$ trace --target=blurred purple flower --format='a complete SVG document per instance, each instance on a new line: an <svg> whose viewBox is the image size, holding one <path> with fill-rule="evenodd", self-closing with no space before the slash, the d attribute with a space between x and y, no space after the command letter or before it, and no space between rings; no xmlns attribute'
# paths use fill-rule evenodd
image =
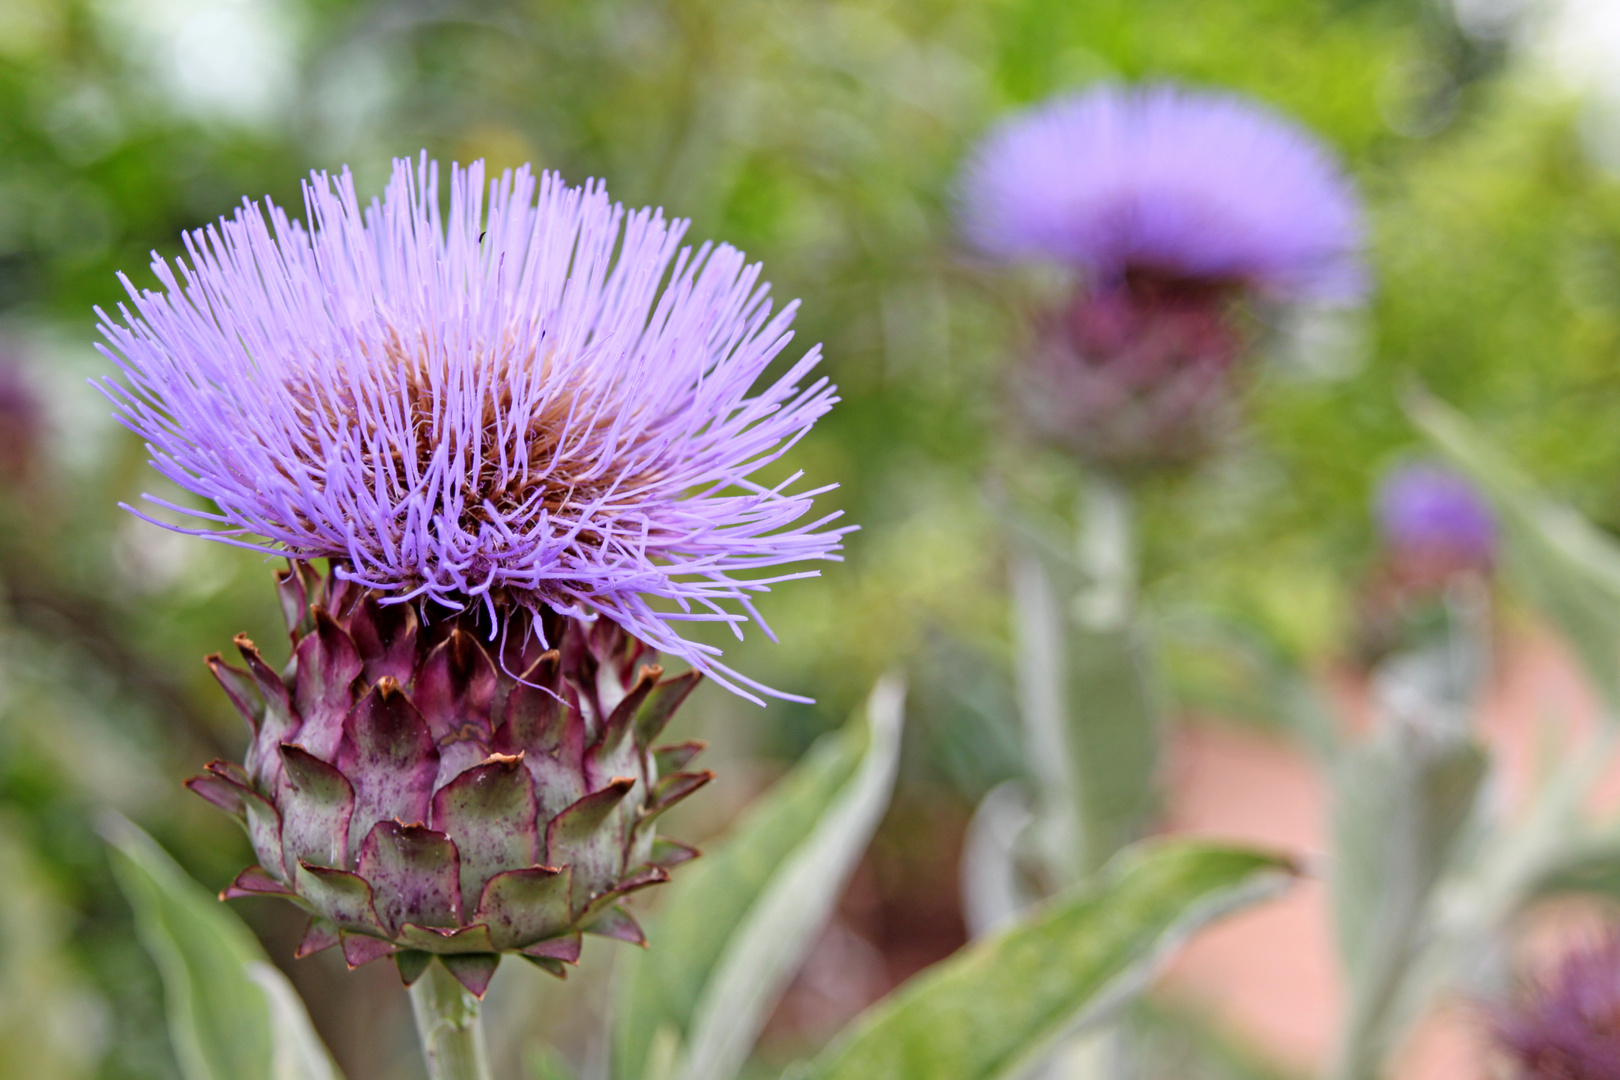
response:
<svg viewBox="0 0 1620 1080"><path fill-rule="evenodd" d="M1620 1080L1620 938L1612 938L1600 945L1577 949L1565 957L1555 972L1520 1008L1496 1019L1496 1040L1520 1066L1519 1075L1529 1080Z"/></svg>
<svg viewBox="0 0 1620 1080"><path fill-rule="evenodd" d="M1231 94L1195 92L1163 84L1136 88L1106 86L1046 102L1003 123L982 142L966 170L960 193L965 234L983 252L1002 259L1045 258L1073 265L1101 284L1116 283L1132 272L1168 279L1229 282L1286 299L1353 300L1365 290L1365 280L1357 255L1362 236L1358 198L1332 154L1305 129L1253 101Z"/></svg>
<svg viewBox="0 0 1620 1080"><path fill-rule="evenodd" d="M1186 282L1145 280L1124 289L1080 290L1065 311L1039 320L1037 347L1027 356L1022 405L1035 429L1089 461L1117 468L1172 467L1193 462L1212 446L1231 417L1229 369L1248 343L1241 324L1232 318L1225 290L1197 288Z"/></svg>
<svg viewBox="0 0 1620 1080"><path fill-rule="evenodd" d="M626 213L597 182L571 189L554 174L506 173L485 190L482 164L452 169L447 210L441 213L436 163L397 161L384 197L361 207L350 174L314 174L304 188L308 228L267 201L184 237L187 259L151 264L165 291L138 290L124 278L133 310L97 314L125 380L103 382L123 422L147 440L158 472L217 506L217 515L159 503L213 524L184 532L302 559L332 557L336 576L393 596L457 610L480 604L496 617L511 606L584 618L602 614L651 647L681 657L735 691L768 690L716 662L721 650L682 638L673 621L759 622L751 597L808 570L752 575L803 560L836 559L846 528L827 527L837 514L803 523L819 490L789 492L798 475L765 485L750 478L784 454L837 399L826 378L807 381L820 356L814 347L753 397L749 390L789 342L794 303L773 314L759 268L730 246L679 247L686 225L648 209Z"/></svg>
<svg viewBox="0 0 1620 1080"><path fill-rule="evenodd" d="M1498 541L1496 520L1489 505L1468 479L1439 465L1421 463L1399 467L1386 475L1380 484L1375 500L1376 519L1385 543L1396 556L1445 561L1448 565L1484 568L1493 563Z"/></svg>

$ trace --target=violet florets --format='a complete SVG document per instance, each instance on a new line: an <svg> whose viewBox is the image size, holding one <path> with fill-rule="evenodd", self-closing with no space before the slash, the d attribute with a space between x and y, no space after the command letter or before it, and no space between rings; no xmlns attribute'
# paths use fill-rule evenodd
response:
<svg viewBox="0 0 1620 1080"><path fill-rule="evenodd" d="M1172 279L1236 283L1277 297L1331 301L1356 299L1366 286L1357 255L1361 239L1360 209L1353 188L1330 152L1305 129L1255 102L1232 94L1194 92L1166 84L1136 88L1109 86L1057 98L1008 120L985 139L970 161L960 190L964 233L979 249L995 258L1052 260L1084 272L1097 285L1121 282L1130 271Z"/></svg>
<svg viewBox="0 0 1620 1080"><path fill-rule="evenodd" d="M1073 280L1072 295L1037 318L1021 404L1032 429L1091 464L1113 470L1182 465L1204 454L1227 424L1233 388L1228 373L1255 341L1252 301L1341 303L1359 298L1366 285L1359 259L1360 211L1352 186L1329 151L1303 128L1237 95L1194 92L1163 85L1132 89L1110 86L1060 97L1007 120L983 140L968 162L958 189L962 232L981 254L1002 262L1041 261L1068 269Z"/></svg>
<svg viewBox="0 0 1620 1080"><path fill-rule="evenodd" d="M1392 556L1402 561L1441 565L1451 568L1489 569L1494 561L1498 544L1497 522L1489 504L1469 480L1448 468L1419 462L1392 471L1381 480L1374 502L1379 531Z"/></svg>
<svg viewBox="0 0 1620 1080"><path fill-rule="evenodd" d="M790 340L794 303L773 312L758 267L728 245L681 248L685 225L649 208L626 213L597 182L571 188L554 174L507 173L485 187L481 163L452 169L448 204L441 209L435 162L422 161L397 161L384 197L362 207L348 171L305 183L307 227L267 200L184 238L186 258L152 263L163 291L139 290L125 278L130 301L100 323L125 380L104 382L123 422L146 439L160 473L217 506L217 514L170 506L209 523L187 532L301 559L333 558L335 575L386 597L456 611L482 605L500 626L507 610L607 618L650 647L680 657L736 692L769 691L717 662L720 649L688 640L671 626L679 621L758 622L751 598L776 582L815 573L776 567L837 557L846 528L828 527L835 513L805 523L817 493L752 479L802 437L836 400L814 347L756 394L750 390Z"/></svg>

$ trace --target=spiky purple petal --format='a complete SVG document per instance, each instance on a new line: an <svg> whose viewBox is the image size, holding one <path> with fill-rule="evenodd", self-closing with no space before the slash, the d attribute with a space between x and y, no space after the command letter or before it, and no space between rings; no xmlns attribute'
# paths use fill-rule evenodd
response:
<svg viewBox="0 0 1620 1080"><path fill-rule="evenodd" d="M139 290L125 278L130 302L100 324L124 379L103 382L123 422L147 440L158 472L217 506L218 514L171 506L202 521L197 535L301 558L333 557L339 575L392 599L495 610L510 603L576 617L602 614L651 647L681 657L735 691L767 690L718 663L719 649L684 639L672 625L681 621L747 622L753 593L800 574L768 572L791 563L836 558L845 529L806 519L814 496L750 479L785 453L836 400L813 348L755 394L750 390L789 343L794 304L773 312L759 269L728 245L680 248L687 223L613 204L599 182L571 189L554 174L506 173L485 188L482 164L452 169L447 213L441 213L436 163L398 161L384 197L362 207L349 174L315 174L305 188L307 227L268 201L185 237L186 258L152 263L162 291Z"/></svg>
<svg viewBox="0 0 1620 1080"><path fill-rule="evenodd" d="M1050 100L1003 123L983 141L968 164L959 194L964 233L981 251L1005 259L1041 258L1069 264L1106 283L1135 270L1175 279L1231 281L1291 299L1343 300L1358 297L1366 284L1356 255L1362 236L1357 196L1332 155L1305 129L1251 100L1232 94L1195 92L1167 84L1130 88L1111 85Z"/></svg>

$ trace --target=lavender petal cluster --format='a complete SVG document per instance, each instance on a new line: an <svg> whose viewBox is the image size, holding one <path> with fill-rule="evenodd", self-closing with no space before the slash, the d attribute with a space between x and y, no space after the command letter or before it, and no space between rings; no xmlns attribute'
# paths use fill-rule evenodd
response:
<svg viewBox="0 0 1620 1080"><path fill-rule="evenodd" d="M1444 556L1450 561L1464 565L1487 567L1493 562L1498 544L1498 526L1490 506L1470 481L1450 469L1427 463L1414 463L1393 470L1382 480L1375 498L1376 520L1386 546L1397 554Z"/></svg>
<svg viewBox="0 0 1620 1080"><path fill-rule="evenodd" d="M984 254L1005 260L1044 259L1070 265L1100 284L1117 282L1133 271L1169 279L1232 283L1285 299L1338 302L1356 299L1366 286L1358 255L1362 237L1359 204L1352 185L1329 150L1301 126L1246 98L1161 84L1135 88L1110 85L1057 98L1007 120L982 142L966 168L959 192L964 233Z"/></svg>
<svg viewBox="0 0 1620 1080"><path fill-rule="evenodd" d="M350 174L315 173L304 186L307 226L268 200L184 237L185 258L153 260L157 292L123 281L130 298L113 317L98 309L107 354L124 374L103 384L123 423L146 439L158 472L218 508L214 513L152 500L202 523L181 531L299 559L333 558L335 575L396 601L455 610L481 605L494 615L513 606L585 619L604 616L650 647L682 658L736 692L772 692L719 663L720 649L686 639L673 626L682 621L759 622L752 600L777 582L815 574L792 564L836 558L847 529L811 512L816 490L794 490L800 475L758 480L837 400L812 348L756 392L753 387L790 342L795 303L774 311L758 267L729 245L681 247L687 223L615 205L599 182L571 188L554 174L506 173L486 185L481 164L451 169L449 199L441 206L437 164L397 160L383 197L362 205Z"/></svg>

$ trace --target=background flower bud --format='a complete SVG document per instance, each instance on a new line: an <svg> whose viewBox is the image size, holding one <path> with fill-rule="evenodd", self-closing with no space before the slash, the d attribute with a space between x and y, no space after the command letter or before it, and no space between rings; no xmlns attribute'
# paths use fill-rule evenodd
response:
<svg viewBox="0 0 1620 1080"><path fill-rule="evenodd" d="M1497 1043L1518 1066L1517 1076L1527 1080L1620 1080L1620 937L1611 937L1607 941L1572 950L1516 1008L1498 1015L1494 1026Z"/></svg>

